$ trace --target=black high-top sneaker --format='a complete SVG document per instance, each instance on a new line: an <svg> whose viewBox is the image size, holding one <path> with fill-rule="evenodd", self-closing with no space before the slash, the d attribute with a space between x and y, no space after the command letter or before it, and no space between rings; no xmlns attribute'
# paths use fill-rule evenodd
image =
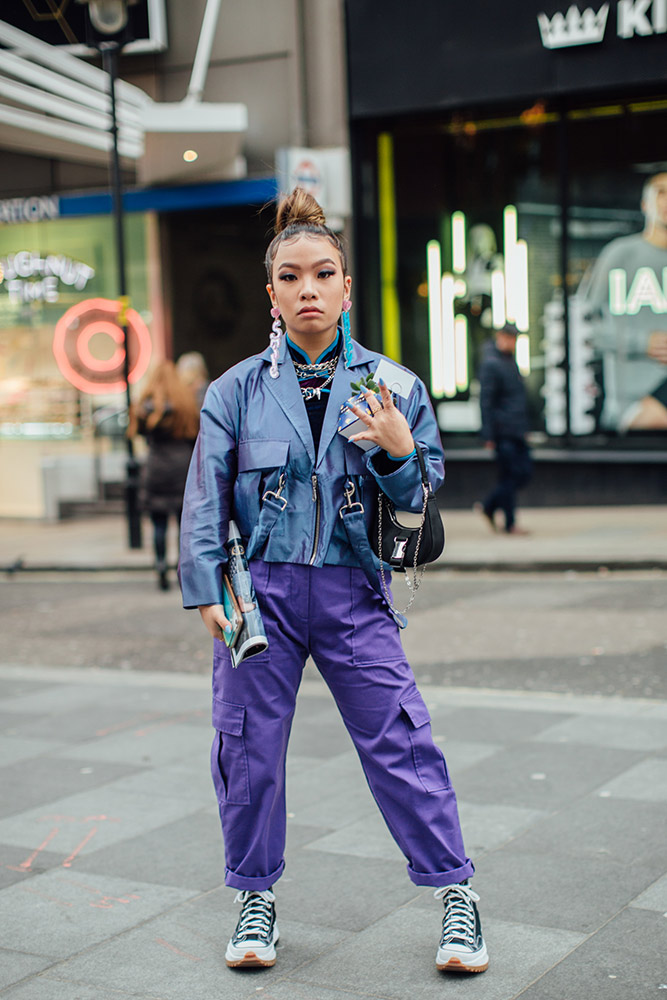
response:
<svg viewBox="0 0 667 1000"><path fill-rule="evenodd" d="M275 896L270 889L262 891L240 891L234 901L243 904L236 929L227 947L225 958L229 967L268 967L274 965L276 959L275 944L278 940L279 933L275 918Z"/></svg>
<svg viewBox="0 0 667 1000"><path fill-rule="evenodd" d="M443 899L445 913L442 922L442 933L436 960L437 968L442 971L453 972L484 972L488 966L488 955L481 929L481 924L476 904L480 899L467 882L437 888L434 893L435 898Z"/></svg>

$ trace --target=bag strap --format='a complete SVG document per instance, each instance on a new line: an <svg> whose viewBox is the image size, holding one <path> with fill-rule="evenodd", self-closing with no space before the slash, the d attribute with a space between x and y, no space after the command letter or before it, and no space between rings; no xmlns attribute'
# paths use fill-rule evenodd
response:
<svg viewBox="0 0 667 1000"><path fill-rule="evenodd" d="M348 479L344 492L347 502L340 508L339 513L344 525L350 544L358 559L361 567L371 586L379 595L387 605L393 619L400 628L406 628L407 620L405 616L391 606L383 592L378 574L381 566L380 561L371 548L368 536L368 531L365 521L363 504L353 499L356 488L352 480Z"/></svg>
<svg viewBox="0 0 667 1000"><path fill-rule="evenodd" d="M280 475L278 486L276 490L267 490L262 497L262 503L258 520L248 542L246 555L249 561L256 553L261 551L272 528L287 506L287 499L282 495L286 482L286 477L284 471Z"/></svg>
<svg viewBox="0 0 667 1000"><path fill-rule="evenodd" d="M426 467L422 446L415 442L415 448L420 468L422 484L430 494L432 491Z"/></svg>

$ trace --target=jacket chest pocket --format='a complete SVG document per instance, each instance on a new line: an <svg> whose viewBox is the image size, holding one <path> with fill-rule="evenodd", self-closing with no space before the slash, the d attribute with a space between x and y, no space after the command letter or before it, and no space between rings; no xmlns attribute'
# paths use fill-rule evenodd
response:
<svg viewBox="0 0 667 1000"><path fill-rule="evenodd" d="M289 452L290 440L278 439L246 439L240 441L238 447L238 473L260 470L267 470L284 467L287 463Z"/></svg>
<svg viewBox="0 0 667 1000"><path fill-rule="evenodd" d="M242 534L249 535L257 522L260 514L262 496L268 490L277 492L281 473L286 469L289 456L290 442L284 439L247 439L239 441L237 461L237 479L235 485L235 497L237 513L241 522L240 526ZM276 524L274 530L278 534L281 529L280 524Z"/></svg>

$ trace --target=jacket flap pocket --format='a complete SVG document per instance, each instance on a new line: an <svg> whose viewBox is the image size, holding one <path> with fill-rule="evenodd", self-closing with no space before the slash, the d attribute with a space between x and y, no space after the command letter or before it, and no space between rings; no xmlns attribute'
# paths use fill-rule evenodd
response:
<svg viewBox="0 0 667 1000"><path fill-rule="evenodd" d="M414 727L418 728L430 722L430 714L420 694L416 692L400 702L400 706L409 718Z"/></svg>
<svg viewBox="0 0 667 1000"><path fill-rule="evenodd" d="M242 736L243 732L244 720L246 710L244 706L226 702L214 696L213 701L213 716L212 720L214 728L220 732L235 736Z"/></svg>
<svg viewBox="0 0 667 1000"><path fill-rule="evenodd" d="M238 472L272 468L280 468L286 465L289 452L289 440L261 439L240 440L238 447Z"/></svg>

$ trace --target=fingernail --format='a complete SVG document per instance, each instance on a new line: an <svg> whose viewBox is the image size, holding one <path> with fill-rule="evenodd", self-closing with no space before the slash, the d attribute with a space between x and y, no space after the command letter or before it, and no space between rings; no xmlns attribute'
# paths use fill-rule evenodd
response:
<svg viewBox="0 0 667 1000"><path fill-rule="evenodd" d="M225 634L231 634L232 629L230 624L229 624L225 626L224 629Z"/></svg>
<svg viewBox="0 0 667 1000"><path fill-rule="evenodd" d="M386 385L383 379L381 377L379 380L379 385L383 387Z"/></svg>

